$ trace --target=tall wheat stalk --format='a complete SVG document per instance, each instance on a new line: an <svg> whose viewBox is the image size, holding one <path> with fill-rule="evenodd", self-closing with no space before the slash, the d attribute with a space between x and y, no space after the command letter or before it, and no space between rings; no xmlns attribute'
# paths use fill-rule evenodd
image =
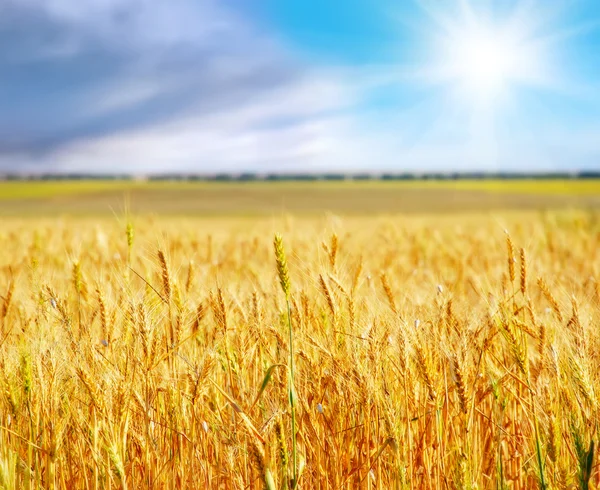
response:
<svg viewBox="0 0 600 490"><path fill-rule="evenodd" d="M288 391L292 425L292 479L291 486L294 490L298 483L298 463L297 452L296 429L295 398L294 371L294 356L293 341L294 339L291 313L290 290L290 284L288 267L285 252L281 235L276 234L274 240L274 245L277 269L280 284L285 296L287 311L287 316L289 335L289 382Z"/></svg>

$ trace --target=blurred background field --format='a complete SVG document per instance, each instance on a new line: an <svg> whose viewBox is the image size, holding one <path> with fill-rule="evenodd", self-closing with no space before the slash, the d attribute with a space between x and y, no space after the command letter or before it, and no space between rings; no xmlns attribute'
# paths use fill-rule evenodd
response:
<svg viewBox="0 0 600 490"><path fill-rule="evenodd" d="M126 211L145 214L154 213L212 216L261 216L287 212L313 215L328 211L345 214L461 212L512 209L600 208L600 180L469 180L353 181L285 182L186 182L100 181L0 182L0 216L102 215Z"/></svg>

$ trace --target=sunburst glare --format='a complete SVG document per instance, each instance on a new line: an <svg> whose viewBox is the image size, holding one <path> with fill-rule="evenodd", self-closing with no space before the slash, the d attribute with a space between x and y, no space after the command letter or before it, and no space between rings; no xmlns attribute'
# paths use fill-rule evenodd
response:
<svg viewBox="0 0 600 490"><path fill-rule="evenodd" d="M551 82L550 69L550 49L547 33L540 34L537 30L537 19L533 10L516 9L503 15L494 15L489 11L477 10L467 2L461 2L455 12L442 12L440 8L424 7L435 22L437 35L432 36L434 54L429 72L435 82L447 85L459 96L460 102L480 106L497 106L499 101L503 100L520 87L524 86L537 87L549 86Z"/></svg>

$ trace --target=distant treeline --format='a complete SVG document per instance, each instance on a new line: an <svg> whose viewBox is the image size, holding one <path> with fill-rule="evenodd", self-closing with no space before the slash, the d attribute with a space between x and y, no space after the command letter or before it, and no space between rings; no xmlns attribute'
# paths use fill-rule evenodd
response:
<svg viewBox="0 0 600 490"><path fill-rule="evenodd" d="M596 171L587 171L556 173L536 173L500 172L496 173L474 172L428 173L312 173L281 174L273 173L263 174L251 173L184 174L176 173L154 174L145 176L122 174L85 174L81 173L65 174L37 174L27 175L12 173L0 174L0 180L9 181L65 181L88 180L174 181L239 182L266 181L398 181L423 180L506 180L529 179L554 180L571 179L600 179L600 170Z"/></svg>

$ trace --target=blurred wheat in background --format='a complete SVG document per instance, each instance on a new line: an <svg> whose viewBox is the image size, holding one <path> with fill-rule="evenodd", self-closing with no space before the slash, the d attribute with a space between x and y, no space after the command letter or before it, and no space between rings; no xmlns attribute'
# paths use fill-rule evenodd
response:
<svg viewBox="0 0 600 490"><path fill-rule="evenodd" d="M448 217L443 223L428 217L378 218L294 218L243 220L138 218L126 224L116 219L79 220L7 219L0 234L0 384L0 484L5 488L270 488L398 488L407 489L596 488L600 481L593 445L598 439L598 394L600 390L599 275L600 226L596 212L507 214L502 220L473 215Z"/></svg>

